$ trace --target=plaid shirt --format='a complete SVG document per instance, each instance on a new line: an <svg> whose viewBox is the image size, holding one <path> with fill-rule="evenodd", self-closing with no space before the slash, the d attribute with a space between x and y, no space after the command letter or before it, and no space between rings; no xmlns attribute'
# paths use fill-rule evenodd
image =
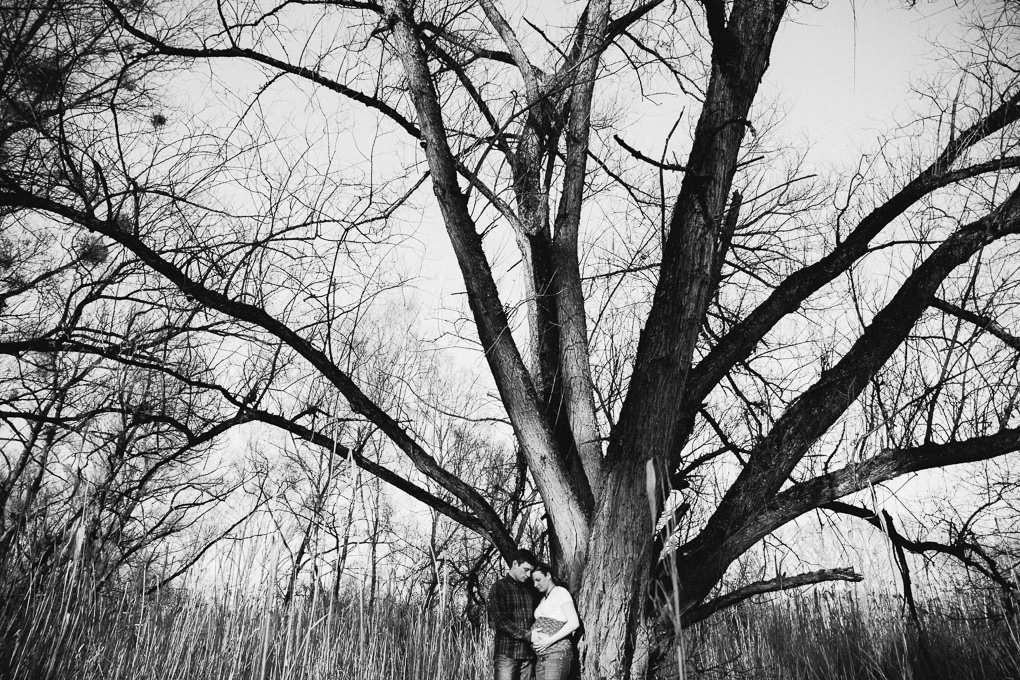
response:
<svg viewBox="0 0 1020 680"><path fill-rule="evenodd" d="M531 659L534 655L530 639L530 633L534 620L533 614L536 607L537 594L529 583L520 583L508 575L495 583L490 591L488 603L489 623L495 631L495 655L518 659Z"/></svg>

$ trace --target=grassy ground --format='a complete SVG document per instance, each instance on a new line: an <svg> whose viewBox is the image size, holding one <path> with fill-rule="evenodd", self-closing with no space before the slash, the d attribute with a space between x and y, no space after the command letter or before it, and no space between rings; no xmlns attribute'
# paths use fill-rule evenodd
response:
<svg viewBox="0 0 1020 680"><path fill-rule="evenodd" d="M89 591L87 577L69 575L55 581L9 591L0 612L0 670L3 678L36 679L285 680L300 678L415 680L422 678L474 680L491 677L489 635L473 633L463 622L414 607L382 602L372 609L356 596L339 604L313 600L285 611L271 599L224 593L201 598L169 594L146 598L128 594L99 596ZM993 607L964 596L927 602L918 627L902 617L897 601L849 592L817 591L732 608L684 634L684 678L882 679L891 678L1020 679L1020 642L1017 630Z"/></svg>

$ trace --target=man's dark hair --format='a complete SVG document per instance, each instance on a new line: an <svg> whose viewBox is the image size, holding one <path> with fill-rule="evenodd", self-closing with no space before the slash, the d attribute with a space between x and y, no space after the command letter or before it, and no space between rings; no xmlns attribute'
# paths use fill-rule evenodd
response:
<svg viewBox="0 0 1020 680"><path fill-rule="evenodd" d="M539 562L536 556L532 551L525 549L518 549L511 554L509 563L512 565L515 562L519 564L527 563L533 566Z"/></svg>

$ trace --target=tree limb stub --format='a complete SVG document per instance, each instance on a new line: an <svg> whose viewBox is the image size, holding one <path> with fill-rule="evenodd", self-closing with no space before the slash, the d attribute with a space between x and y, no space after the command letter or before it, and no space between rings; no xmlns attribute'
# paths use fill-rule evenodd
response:
<svg viewBox="0 0 1020 680"><path fill-rule="evenodd" d="M672 163L667 163L656 160L646 155L626 142L618 135L614 135L613 138L620 146L634 157L644 162L662 170L682 172L686 172L686 167L680 164Z"/></svg>

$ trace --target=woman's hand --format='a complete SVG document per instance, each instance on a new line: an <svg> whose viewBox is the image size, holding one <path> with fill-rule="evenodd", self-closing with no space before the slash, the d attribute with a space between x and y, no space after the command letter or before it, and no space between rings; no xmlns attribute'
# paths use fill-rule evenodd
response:
<svg viewBox="0 0 1020 680"><path fill-rule="evenodd" d="M548 644L549 636L543 634L536 631L532 631L531 638L532 645L536 652L541 652L548 648Z"/></svg>

